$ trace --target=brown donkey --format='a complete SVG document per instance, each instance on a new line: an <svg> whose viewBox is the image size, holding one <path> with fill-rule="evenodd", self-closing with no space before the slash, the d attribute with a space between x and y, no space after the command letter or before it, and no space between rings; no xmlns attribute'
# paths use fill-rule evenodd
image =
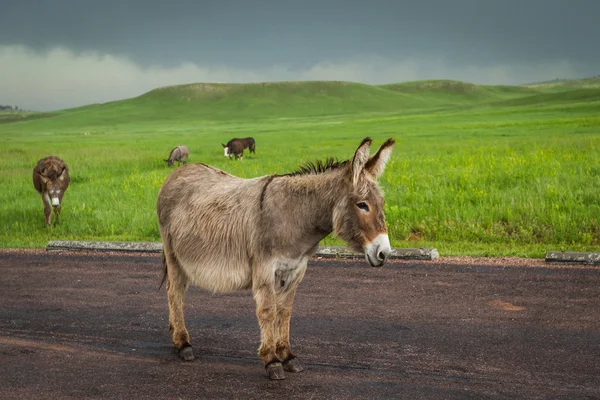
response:
<svg viewBox="0 0 600 400"><path fill-rule="evenodd" d="M52 208L56 217L56 223L58 223L61 210L61 204L64 193L67 190L70 180L68 167L63 160L55 156L48 156L38 161L37 165L33 168L33 182L34 186L41 196L44 204L44 214L47 227L51 224L51 220Z"/></svg>
<svg viewBox="0 0 600 400"><path fill-rule="evenodd" d="M383 210L383 197L376 181L382 174L392 152L394 140L389 138L374 155L369 156L371 139L365 138L350 161L339 162L329 161L306 164L296 172L285 175L271 175L250 179L243 179L204 164L192 164L179 168L167 177L158 195L157 211L163 245L164 282L166 278L169 310L169 326L174 344L184 360L194 360L190 337L184 323L184 294L190 283L213 292L227 292L242 289L252 289L256 303L256 313L261 333L261 342L258 353L271 379L285 379L284 371L299 372L304 370L291 351L289 333L291 312L296 290L305 273L309 257L315 253L321 240L332 232L346 241L354 250L363 251L370 266L379 267L384 264L391 252Z"/></svg>

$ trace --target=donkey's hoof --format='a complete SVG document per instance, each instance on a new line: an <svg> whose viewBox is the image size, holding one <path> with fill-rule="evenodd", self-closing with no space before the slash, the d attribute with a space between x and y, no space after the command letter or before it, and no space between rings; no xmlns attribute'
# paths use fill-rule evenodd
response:
<svg viewBox="0 0 600 400"><path fill-rule="evenodd" d="M274 380L281 380L285 379L285 375L283 367L281 363L279 362L275 362L270 364L266 367L266 368L269 379Z"/></svg>
<svg viewBox="0 0 600 400"><path fill-rule="evenodd" d="M296 372L301 372L305 369L301 365L296 358L292 358L285 361L284 360L283 366L284 370L289 372L298 373Z"/></svg>
<svg viewBox="0 0 600 400"><path fill-rule="evenodd" d="M193 350L191 346L186 346L179 350L179 357L186 361L190 361L194 360Z"/></svg>

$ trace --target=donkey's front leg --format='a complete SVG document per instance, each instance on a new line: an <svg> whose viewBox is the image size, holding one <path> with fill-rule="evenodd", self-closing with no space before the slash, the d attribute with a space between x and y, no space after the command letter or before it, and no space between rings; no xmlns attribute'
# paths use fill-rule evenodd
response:
<svg viewBox="0 0 600 400"><path fill-rule="evenodd" d="M45 223L48 228L51 224L51 220L52 208L49 201L46 200L42 194L42 199L44 206Z"/></svg>
<svg viewBox="0 0 600 400"><path fill-rule="evenodd" d="M292 306L295 296L297 284L288 290L277 293L277 320L276 329L277 333L276 350L278 358L282 360L284 370L290 372L300 372L304 369L291 351L290 338L290 322L292 311Z"/></svg>
<svg viewBox="0 0 600 400"><path fill-rule="evenodd" d="M258 351L259 356L267 371L269 378L275 380L285 379L285 376L281 360L277 357L275 339L275 322L277 311L276 306L275 293L272 281L265 280L258 281L254 280L253 285L253 292L256 303L256 313L261 332L261 344Z"/></svg>
<svg viewBox="0 0 600 400"><path fill-rule="evenodd" d="M55 220L55 224L59 224L60 220L61 207L60 205L55 207L54 208Z"/></svg>

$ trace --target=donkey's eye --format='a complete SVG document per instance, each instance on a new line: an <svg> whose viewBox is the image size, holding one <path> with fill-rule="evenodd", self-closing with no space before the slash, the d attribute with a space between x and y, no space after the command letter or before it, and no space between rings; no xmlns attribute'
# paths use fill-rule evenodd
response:
<svg viewBox="0 0 600 400"><path fill-rule="evenodd" d="M369 212L369 207L367 203L365 202L360 202L356 204L358 208L366 212Z"/></svg>

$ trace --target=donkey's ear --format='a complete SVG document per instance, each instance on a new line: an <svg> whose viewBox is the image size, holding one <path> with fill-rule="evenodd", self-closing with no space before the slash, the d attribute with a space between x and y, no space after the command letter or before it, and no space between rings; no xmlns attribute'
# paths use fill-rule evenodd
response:
<svg viewBox="0 0 600 400"><path fill-rule="evenodd" d="M221 143L224 148L228 146L226 145Z"/></svg>
<svg viewBox="0 0 600 400"><path fill-rule="evenodd" d="M65 175L64 173L67 168L65 167L63 167L58 177L60 180L64 180L65 179Z"/></svg>
<svg viewBox="0 0 600 400"><path fill-rule="evenodd" d="M41 181L45 184L49 179L46 175L46 169L44 166L42 169L38 171L38 175L39 175Z"/></svg>
<svg viewBox="0 0 600 400"><path fill-rule="evenodd" d="M392 152L395 141L393 138L389 138L379 149L374 155L369 158L365 166L365 170L371 174L377 179L382 175L389 160Z"/></svg>
<svg viewBox="0 0 600 400"><path fill-rule="evenodd" d="M370 151L370 147L372 140L368 137L362 140L360 145L356 151L352 160L352 166L353 186L357 187L359 177L368 159Z"/></svg>

